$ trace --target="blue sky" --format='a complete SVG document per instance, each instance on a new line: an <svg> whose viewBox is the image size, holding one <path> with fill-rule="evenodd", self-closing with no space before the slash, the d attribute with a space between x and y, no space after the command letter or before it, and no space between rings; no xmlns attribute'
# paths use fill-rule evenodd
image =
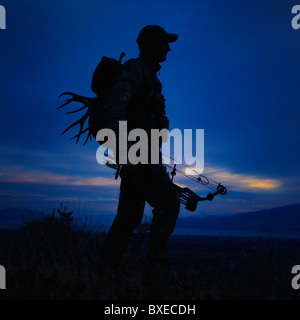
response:
<svg viewBox="0 0 300 320"><path fill-rule="evenodd" d="M111 170L99 165L96 160L97 142L93 142L84 147L71 141L72 133L63 136L59 135L75 118L55 109L63 102L57 96L66 90L93 97L90 85L94 69L103 55L118 58L122 51L126 52L125 59L139 56L135 40L143 25L156 24L163 26L167 31L179 34L178 42L171 44L171 51L159 74L166 100L166 107L171 129L205 129L205 166L204 173L228 187L228 194L208 203L199 203L197 214L227 214L267 208L299 202L300 106L300 30L294 30L291 25L291 8L298 3L290 0L198 1L113 1L58 1L10 0L0 2L6 8L7 30L0 30L0 95L1 99L0 138L0 209L8 207L22 207L44 210L57 206L61 201L92 214L112 214L116 210L120 181L115 181ZM203 195L209 191L189 183L194 190ZM178 176L174 180L181 184L188 183ZM182 208L182 216L190 214Z"/></svg>

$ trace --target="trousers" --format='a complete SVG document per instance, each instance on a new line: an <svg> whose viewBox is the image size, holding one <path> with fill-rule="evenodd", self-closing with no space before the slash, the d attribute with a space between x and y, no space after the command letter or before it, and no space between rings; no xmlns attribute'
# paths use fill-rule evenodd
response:
<svg viewBox="0 0 300 320"><path fill-rule="evenodd" d="M138 227L143 217L146 201L153 209L153 216L151 226L147 257L146 258L147 263L163 263L168 259L167 248L167 242L175 227L180 208L180 202L177 196L172 182L163 164L142 164L134 165L128 164L122 166L120 174L121 180L119 200L117 214L111 227L107 235L103 248L102 255L114 262L119 262L126 249L134 229Z"/></svg>

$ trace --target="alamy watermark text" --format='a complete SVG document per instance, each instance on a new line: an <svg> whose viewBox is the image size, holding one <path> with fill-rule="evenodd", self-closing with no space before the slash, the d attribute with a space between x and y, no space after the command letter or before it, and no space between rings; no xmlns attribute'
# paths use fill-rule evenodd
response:
<svg viewBox="0 0 300 320"><path fill-rule="evenodd" d="M291 23L293 29L298 30L300 27L300 22L299 24L300 16L300 5L295 5L294 7L293 5L292 11L291 9L292 14L297 14L292 18Z"/></svg>
<svg viewBox="0 0 300 320"><path fill-rule="evenodd" d="M6 11L4 6L0 5L0 29L6 29Z"/></svg>
<svg viewBox="0 0 300 320"><path fill-rule="evenodd" d="M6 272L5 268L1 265L0 266L0 289L6 289Z"/></svg>
<svg viewBox="0 0 300 320"><path fill-rule="evenodd" d="M112 163L125 164L129 163L134 165L139 164L160 164L162 159L165 164L170 164L174 159L178 165L184 163L187 165L193 166L197 169L197 173L200 174L204 171L204 129L196 129L195 134L192 129L184 129L183 132L179 129L174 129L170 131L166 129L151 129L149 133L140 128L133 129L128 134L127 129L127 121L119 121L118 133L108 128L99 130L95 139L102 145L97 149L96 158L99 164ZM171 137L173 140L173 147L171 151Z"/></svg>

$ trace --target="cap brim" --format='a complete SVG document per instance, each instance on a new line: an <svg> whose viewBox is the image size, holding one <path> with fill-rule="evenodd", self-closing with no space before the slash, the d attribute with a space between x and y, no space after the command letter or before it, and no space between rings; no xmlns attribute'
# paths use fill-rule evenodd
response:
<svg viewBox="0 0 300 320"><path fill-rule="evenodd" d="M178 38L178 34L168 33L167 34L166 38L168 42L168 43L175 42Z"/></svg>

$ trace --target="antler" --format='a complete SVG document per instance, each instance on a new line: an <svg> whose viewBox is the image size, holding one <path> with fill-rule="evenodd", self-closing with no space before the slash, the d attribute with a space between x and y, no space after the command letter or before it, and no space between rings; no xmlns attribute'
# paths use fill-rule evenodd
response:
<svg viewBox="0 0 300 320"><path fill-rule="evenodd" d="M93 101L94 98L90 98L83 96L70 92L65 92L61 94L60 93L59 98L63 96L64 95L71 95L72 97L66 100L66 102L62 105L57 108L57 110L74 101L79 102L84 104L84 105ZM84 106L82 109L86 107L88 106Z"/></svg>
<svg viewBox="0 0 300 320"><path fill-rule="evenodd" d="M89 129L87 128L84 130L82 130L86 120L87 119L89 115L89 111L88 111L83 115L84 116L72 124L65 130L61 133L61 135L65 133L70 129L76 125L79 124L80 126L79 133L75 136L71 139L73 139L77 137L76 144L77 144L81 135Z"/></svg>
<svg viewBox="0 0 300 320"><path fill-rule="evenodd" d="M59 109L63 107L72 102L78 102L83 104L83 106L78 109L71 111L67 112L67 114L70 114L78 112L86 108L89 108L86 112L80 119L73 123L66 129L60 134L62 134L66 133L70 129L78 124L80 125L79 132L78 134L71 138L73 139L77 138L76 143L77 144L81 135L86 132L89 131L89 128L83 129L85 123L90 114L89 106L98 98L90 98L86 97L70 92L64 92L58 97L62 97L64 95L71 95L71 98L67 99L64 104L63 104L56 109ZM87 137L83 145L85 145L90 138L91 141L91 133L89 132Z"/></svg>

